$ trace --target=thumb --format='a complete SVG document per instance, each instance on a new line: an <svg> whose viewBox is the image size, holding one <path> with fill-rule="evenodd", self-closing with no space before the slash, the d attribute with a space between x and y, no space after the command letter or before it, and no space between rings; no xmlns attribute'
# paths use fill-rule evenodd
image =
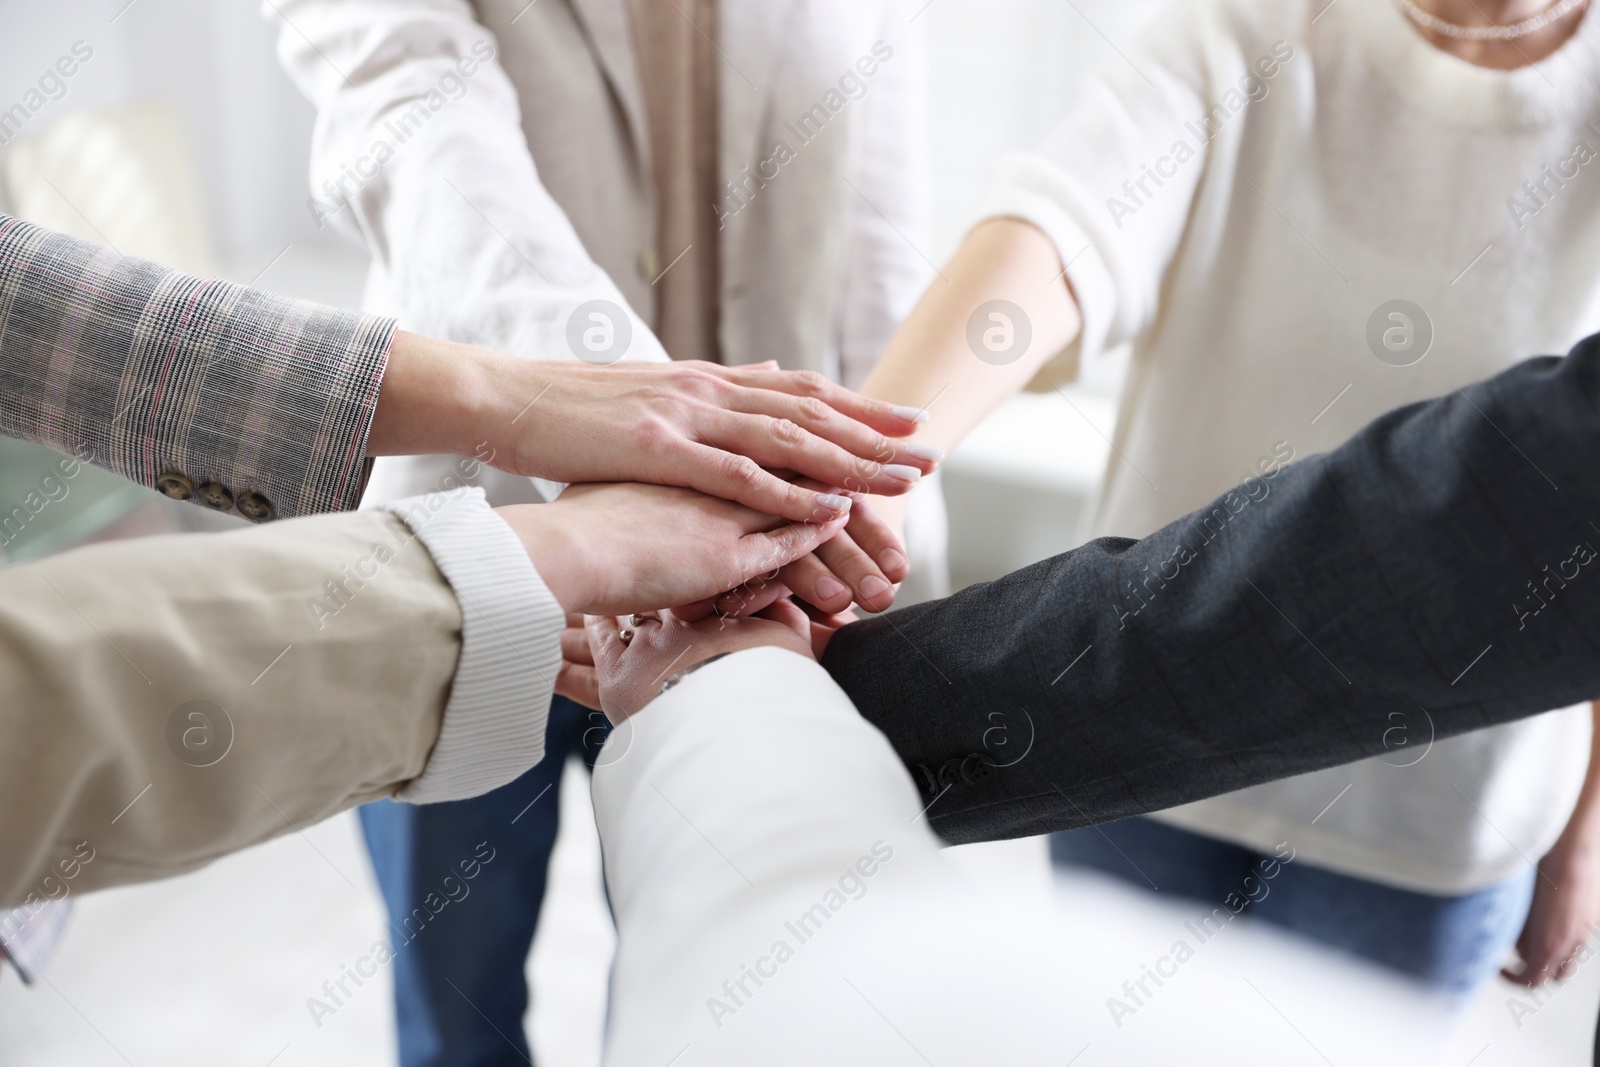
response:
<svg viewBox="0 0 1600 1067"><path fill-rule="evenodd" d="M736 546L731 561L736 571L728 588L735 587L759 575L771 573L808 554L837 534L848 522L848 512L821 523L791 523L769 530L742 535Z"/></svg>

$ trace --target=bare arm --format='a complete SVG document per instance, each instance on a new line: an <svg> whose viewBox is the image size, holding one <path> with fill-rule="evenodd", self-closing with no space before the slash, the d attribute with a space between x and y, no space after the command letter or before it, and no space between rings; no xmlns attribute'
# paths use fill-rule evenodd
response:
<svg viewBox="0 0 1600 1067"><path fill-rule="evenodd" d="M976 225L891 340L883 356L861 388L866 396L930 410L931 418L912 439L945 450L953 449L979 421L1027 383L1050 358L1075 341L1083 323L1056 247L1039 228L1016 218L993 218ZM1010 325L1014 345L1006 352L1003 333L991 336L997 348L983 348L981 337L986 330L1006 328L1004 321L989 316L1006 314L1006 309L983 307L991 301L1006 301L1020 309L1023 317ZM978 319L979 348L989 359L980 358L969 342L969 322ZM1024 350L1020 343L1025 329L1032 335Z"/></svg>
<svg viewBox="0 0 1600 1067"><path fill-rule="evenodd" d="M1575 958L1600 922L1600 700L1591 704L1595 724L1586 779L1568 823L1552 848L1538 863L1539 874L1529 915L1516 947L1523 964L1520 971L1502 970L1503 977L1530 987L1570 977L1577 963Z"/></svg>
<svg viewBox="0 0 1600 1067"><path fill-rule="evenodd" d="M1083 322L1055 244L1035 225L1013 218L992 218L977 224L892 337L883 356L861 388L864 396L929 412L930 417L909 441L897 442L899 454L910 455L907 445L936 449L917 458L934 463L1005 399L1023 387L1045 363L1077 338ZM726 613L745 614L756 612L790 589L826 610L843 611L852 600L871 610L884 610L893 600L892 592L858 588L826 594L818 583L849 575L847 568L810 556L780 571L780 580L755 597L743 590L720 601L717 608ZM870 524L886 522L898 537L903 522L906 497L876 496L853 516L846 535L865 545L883 540ZM871 485L858 481L845 483L851 490L871 492ZM1010 307L989 305L1004 300Z"/></svg>

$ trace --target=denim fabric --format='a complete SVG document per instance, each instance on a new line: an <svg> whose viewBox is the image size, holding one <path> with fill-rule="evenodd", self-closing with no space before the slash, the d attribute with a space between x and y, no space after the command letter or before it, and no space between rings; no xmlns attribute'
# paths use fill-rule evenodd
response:
<svg viewBox="0 0 1600 1067"><path fill-rule="evenodd" d="M558 831L560 779L568 754L579 754L591 768L608 729L603 716L558 696L551 703L544 760L515 781L485 795L464 801L418 806L387 800L361 807L361 822L390 920L400 1065L408 1067L524 1067L533 1061L522 1023L530 999L524 971L545 893L548 864Z"/></svg>
<svg viewBox="0 0 1600 1067"><path fill-rule="evenodd" d="M1271 878L1262 878L1262 864L1275 860L1249 849L1145 818L1133 818L1100 826L1057 833L1050 837L1051 858L1058 868L1087 867L1164 895L1181 896L1230 907L1332 947L1418 979L1447 993L1468 993L1495 976L1519 934L1530 905L1536 873L1531 867L1499 884L1466 895L1442 896L1404 890L1318 868L1302 860L1273 864Z"/></svg>

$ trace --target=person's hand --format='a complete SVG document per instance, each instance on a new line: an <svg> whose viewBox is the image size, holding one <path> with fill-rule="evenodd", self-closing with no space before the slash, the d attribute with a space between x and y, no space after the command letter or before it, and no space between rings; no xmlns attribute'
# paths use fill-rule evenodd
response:
<svg viewBox="0 0 1600 1067"><path fill-rule="evenodd" d="M402 332L392 348L368 441L369 455L444 453L470 455L507 472L571 483L629 481L688 487L798 522L841 501L837 493L804 489L764 468L792 471L829 485L886 495L901 494L937 465L931 450L891 440L911 434L926 415L918 410L866 399L812 372L784 372L769 364L727 368L704 362L587 364L579 361L531 361Z"/></svg>
<svg viewBox="0 0 1600 1067"><path fill-rule="evenodd" d="M495 510L517 535L552 594L568 613L611 614L650 610L707 599L809 553L843 527L846 513L822 510L814 522L789 523L691 490L624 483L572 486L555 503L504 506Z"/></svg>
<svg viewBox="0 0 1600 1067"><path fill-rule="evenodd" d="M825 615L843 612L854 604L874 614L891 608L900 583L909 575L910 569L904 546L903 531L907 496L858 498L845 529L813 552L783 567L773 581L760 577L717 598L713 605L698 605L679 611L685 618L698 619L711 612L731 616L752 615L792 593Z"/></svg>
<svg viewBox="0 0 1600 1067"><path fill-rule="evenodd" d="M1523 965L1520 970L1502 969L1503 978L1530 987L1568 978L1576 968L1575 956L1587 942L1600 918L1600 848L1583 833L1570 836L1564 835L1540 862L1531 907L1516 946Z"/></svg>
<svg viewBox="0 0 1600 1067"><path fill-rule="evenodd" d="M762 616L737 619L710 619L688 623L667 612L619 617L609 615L587 616L581 636L563 635L563 652L569 655L556 691L590 706L598 705L615 725L650 704L671 676L717 656L756 647L780 647L813 659L809 620L796 604L784 601L771 606ZM571 656L590 661L587 667L575 662ZM577 647L586 640L587 649Z"/></svg>
<svg viewBox="0 0 1600 1067"><path fill-rule="evenodd" d="M736 619L703 621L697 626L688 622L677 612L670 613L681 629L667 632L665 636L704 628L716 630L711 642L723 639L726 630L742 622L769 620L782 623L798 636L808 636L812 658L820 661L832 637L841 628L859 619L853 610L825 617L806 613L789 601L769 608L763 613L764 619ZM560 641L563 660L554 691L591 709L602 710L593 647L583 615L569 615ZM773 643L779 643L780 637L776 632L746 628L742 632L745 638L773 638ZM631 616L624 622L611 617L600 616L617 623L620 631L634 628ZM786 638L781 638L782 647L792 647ZM698 656L693 662L704 662Z"/></svg>

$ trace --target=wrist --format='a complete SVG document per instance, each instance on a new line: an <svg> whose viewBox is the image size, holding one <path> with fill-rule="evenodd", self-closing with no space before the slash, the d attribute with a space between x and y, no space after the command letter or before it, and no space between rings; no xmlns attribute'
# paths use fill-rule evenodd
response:
<svg viewBox="0 0 1600 1067"><path fill-rule="evenodd" d="M397 330L381 386L367 445L368 456L440 454L491 456L497 442L486 440L484 428L500 425L498 407L504 403L504 363L518 362L488 350Z"/></svg>
<svg viewBox="0 0 1600 1067"><path fill-rule="evenodd" d="M597 600L595 570L584 540L568 523L562 521L560 504L513 505L497 508L496 512L517 536L536 571L560 606L567 614L584 614Z"/></svg>

